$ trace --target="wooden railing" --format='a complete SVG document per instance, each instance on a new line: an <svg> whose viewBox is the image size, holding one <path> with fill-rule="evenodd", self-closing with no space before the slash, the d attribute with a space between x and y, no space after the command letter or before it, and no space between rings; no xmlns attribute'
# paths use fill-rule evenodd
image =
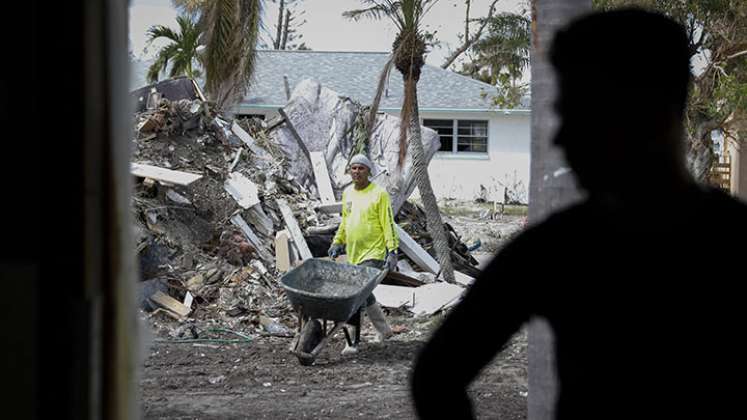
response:
<svg viewBox="0 0 747 420"><path fill-rule="evenodd" d="M731 182L731 163L728 161L724 162L719 162L714 164L711 169L709 176L709 183L715 187L722 189L726 192L730 192Z"/></svg>

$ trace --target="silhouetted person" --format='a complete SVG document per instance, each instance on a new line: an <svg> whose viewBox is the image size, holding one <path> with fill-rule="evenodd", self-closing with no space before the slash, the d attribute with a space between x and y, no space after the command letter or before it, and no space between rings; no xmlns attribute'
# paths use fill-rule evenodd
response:
<svg viewBox="0 0 747 420"><path fill-rule="evenodd" d="M466 388L527 320L535 316L545 318L554 330L559 390L555 416L562 419L727 418L726 412L742 405L743 384L734 385L730 377L744 381L746 349L743 343L745 297L740 286L746 276L723 269L744 267L745 246L731 243L747 239L747 206L723 193L697 185L688 174L685 163L683 119L690 75L688 39L682 26L663 16L638 10L622 10L585 16L558 33L551 49L551 61L559 77L558 113L562 122L554 142L562 148L580 186L589 194L585 200L524 231L498 254L423 349L413 371L412 391L420 418L459 419L473 416Z"/></svg>

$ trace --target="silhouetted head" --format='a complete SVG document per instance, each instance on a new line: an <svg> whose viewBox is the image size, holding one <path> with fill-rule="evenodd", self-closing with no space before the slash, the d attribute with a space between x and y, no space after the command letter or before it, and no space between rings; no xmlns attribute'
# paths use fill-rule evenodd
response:
<svg viewBox="0 0 747 420"><path fill-rule="evenodd" d="M591 14L578 19L557 33L550 52L550 59L558 75L559 96L555 105L562 122L554 140L563 150L581 185L593 196L598 193L628 196L649 189L673 186L689 181L684 162L683 119L690 77L690 54L688 38L682 26L663 15L636 9L624 9L615 11Z"/></svg>

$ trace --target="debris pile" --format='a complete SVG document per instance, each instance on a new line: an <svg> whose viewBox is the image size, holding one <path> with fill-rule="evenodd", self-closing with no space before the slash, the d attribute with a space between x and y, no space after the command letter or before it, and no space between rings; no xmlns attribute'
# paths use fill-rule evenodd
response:
<svg viewBox="0 0 747 420"><path fill-rule="evenodd" d="M145 311L164 313L176 319L201 319L222 327L261 334L288 335L287 325L295 325L295 316L278 282L281 274L306 258L323 257L340 222L341 190L352 182L344 170L351 155L362 146L354 144L357 117L362 107L311 81L301 82L277 120L268 122L251 119L228 121L212 112L196 84L189 79L175 79L157 84L132 93L137 103L133 137L133 161L131 171L137 179L131 205L142 281L140 303ZM385 281L390 287L412 287L435 282L438 268L433 256L422 210L405 201L415 186L409 159L401 169L396 169L399 128L397 118L380 115L370 144L364 145L375 164L375 181L390 190L403 242L400 270ZM448 227L456 269L474 278L477 263L452 228ZM424 129L424 141L429 159L438 148L438 134ZM172 333L182 338L197 335L194 326Z"/></svg>

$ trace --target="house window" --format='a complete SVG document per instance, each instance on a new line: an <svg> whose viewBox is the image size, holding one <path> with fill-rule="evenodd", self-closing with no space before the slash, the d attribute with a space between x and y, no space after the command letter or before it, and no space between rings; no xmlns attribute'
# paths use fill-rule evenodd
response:
<svg viewBox="0 0 747 420"><path fill-rule="evenodd" d="M458 134L457 151L462 152L487 152L488 125L487 121L469 120L457 120Z"/></svg>
<svg viewBox="0 0 747 420"><path fill-rule="evenodd" d="M439 151L456 153L461 152L466 152L487 153L488 133L488 121L482 120L456 120L434 119L423 119L423 125L438 132L441 144Z"/></svg>
<svg viewBox="0 0 747 420"><path fill-rule="evenodd" d="M441 145L439 151L453 151L454 120L434 119L423 119L423 125L436 131L439 135Z"/></svg>

